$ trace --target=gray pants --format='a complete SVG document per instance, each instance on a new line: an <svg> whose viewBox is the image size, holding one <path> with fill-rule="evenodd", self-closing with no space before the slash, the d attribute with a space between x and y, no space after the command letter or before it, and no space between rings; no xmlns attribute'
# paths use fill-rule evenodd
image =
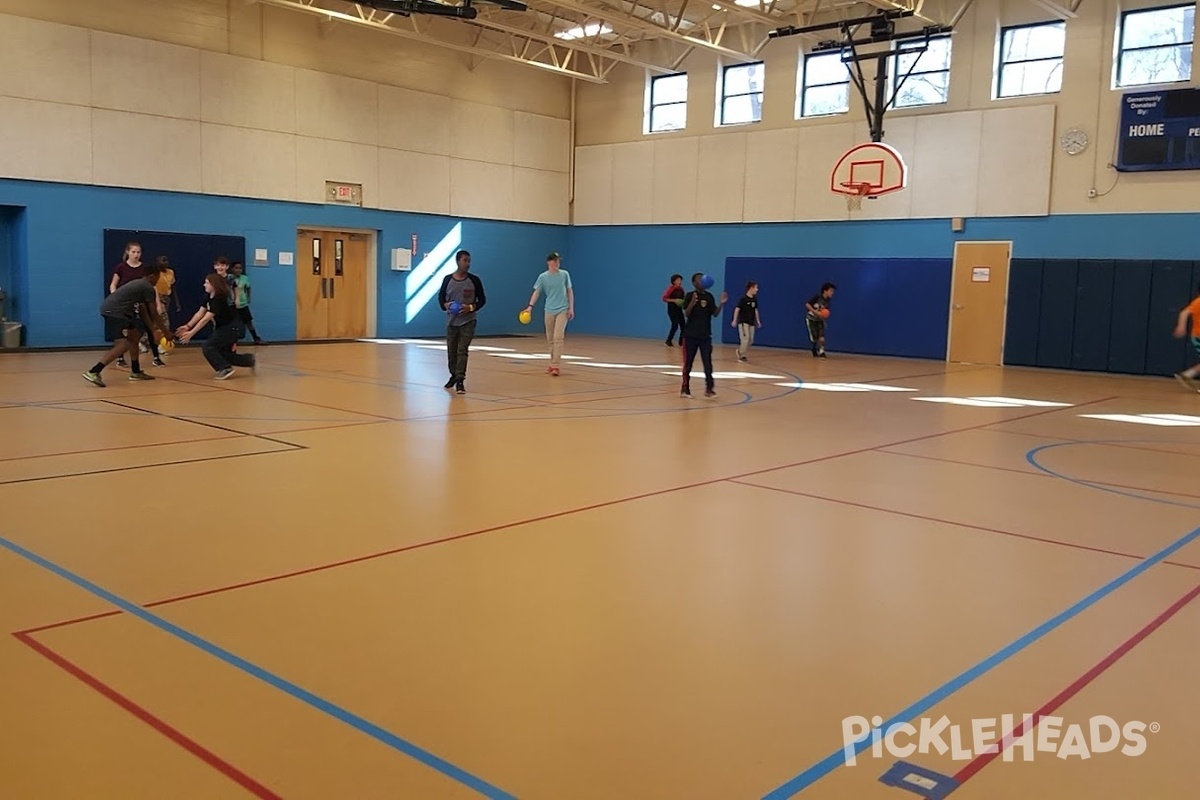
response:
<svg viewBox="0 0 1200 800"><path fill-rule="evenodd" d="M742 357L747 356L754 339L755 328L754 324L738 323L738 329L740 345L736 353Z"/></svg>
<svg viewBox="0 0 1200 800"><path fill-rule="evenodd" d="M451 377L460 381L465 380L469 354L469 348L475 333L477 320L472 320L461 325L447 325L447 344L448 366Z"/></svg>

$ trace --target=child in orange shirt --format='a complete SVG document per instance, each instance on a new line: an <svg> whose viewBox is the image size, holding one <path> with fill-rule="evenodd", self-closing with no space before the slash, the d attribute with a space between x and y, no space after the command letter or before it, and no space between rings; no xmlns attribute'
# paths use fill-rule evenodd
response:
<svg viewBox="0 0 1200 800"><path fill-rule="evenodd" d="M1182 338L1187 330L1187 318L1191 317L1190 336L1190 342L1194 350L1200 355L1200 287L1198 287L1196 297L1179 313L1174 334L1175 338ZM1186 387L1194 391L1200 391L1194 382L1198 372L1200 372L1200 363L1179 373L1174 376Z"/></svg>

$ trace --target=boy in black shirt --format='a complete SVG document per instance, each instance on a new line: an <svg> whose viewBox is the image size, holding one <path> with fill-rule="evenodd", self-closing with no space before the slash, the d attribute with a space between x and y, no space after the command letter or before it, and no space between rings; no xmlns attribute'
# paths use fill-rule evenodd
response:
<svg viewBox="0 0 1200 800"><path fill-rule="evenodd" d="M700 353L705 372L706 386L705 396L709 398L715 397L712 358L712 341L711 320L720 313L721 306L729 297L723 290L719 302L714 299L712 294L701 287L702 273L693 273L692 278L694 290L685 297L684 312L686 320L683 332L684 354L685 354L682 375L681 397L690 399L690 377L696 354Z"/></svg>
<svg viewBox="0 0 1200 800"><path fill-rule="evenodd" d="M738 330L740 344L736 354L740 361L746 361L749 350L753 343L755 328L761 328L761 323L756 296L758 291L758 286L756 282L750 280L746 285L746 293L739 301L734 311L731 326Z"/></svg>
<svg viewBox="0 0 1200 800"><path fill-rule="evenodd" d="M82 377L100 388L106 385L101 377L101 372L107 365L129 353L131 369L129 381L153 380L153 377L141 371L138 346L142 333L138 325L139 317L157 347L157 341L167 336L166 332L158 327L158 320L152 318L148 310L156 307L157 295L154 284L162 268L156 265L146 265L143 277L135 278L117 288L105 298L100 307L100 313L105 323L106 338L113 340L115 345Z"/></svg>
<svg viewBox="0 0 1200 800"><path fill-rule="evenodd" d="M806 302L806 321L812 345L812 353L814 357L825 358L825 319L828 318L830 302L836 288L835 284L827 282L821 287L821 291Z"/></svg>

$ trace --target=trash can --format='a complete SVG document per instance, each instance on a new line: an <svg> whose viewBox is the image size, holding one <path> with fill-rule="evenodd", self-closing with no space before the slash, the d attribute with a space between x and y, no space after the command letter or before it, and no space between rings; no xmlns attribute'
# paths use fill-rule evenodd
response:
<svg viewBox="0 0 1200 800"><path fill-rule="evenodd" d="M23 326L21 323L11 322L2 322L0 325L0 347L7 349L14 349L21 347L21 333Z"/></svg>

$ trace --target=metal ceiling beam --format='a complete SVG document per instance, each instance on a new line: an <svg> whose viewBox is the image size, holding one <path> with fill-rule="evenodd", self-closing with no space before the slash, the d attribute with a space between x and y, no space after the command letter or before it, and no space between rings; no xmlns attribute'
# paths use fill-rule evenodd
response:
<svg viewBox="0 0 1200 800"><path fill-rule="evenodd" d="M590 15L594 18L601 19L615 29L619 27L631 28L660 37L671 39L744 60L754 60L750 54L719 44L726 27L722 25L711 38L704 38L683 33L675 29L669 24L659 24L650 19L631 13L639 8L638 2L617 5L617 0L607 3L613 9L613 13L607 14L602 10L594 6L589 6L578 0L538 0L542 4ZM631 9L625 9L623 5L630 5ZM654 10L646 6L647 10Z"/></svg>
<svg viewBox="0 0 1200 800"><path fill-rule="evenodd" d="M1035 5L1049 12L1058 18L1065 21L1071 19L1077 18L1078 14L1076 12L1079 5L1079 0L1074 1L1071 7L1066 7L1050 0L1029 0Z"/></svg>
<svg viewBox="0 0 1200 800"><path fill-rule="evenodd" d="M603 84L616 61L612 54L605 53L602 60L615 62L611 64L600 63L598 56L589 53L590 59L583 60L592 70L587 72L567 66L571 61L569 54L575 51L566 43L547 45L537 55L550 55L551 61L539 61L531 57L522 57L516 47L510 52L454 42L439 38L420 31L416 19L412 17L407 18L412 25L411 29L398 28L385 22L324 8L302 0L255 0L261 4L310 14L324 19L328 22L341 21L366 27L390 35L441 47L488 59L497 59L536 68L593 83ZM559 56L559 48L569 55Z"/></svg>
<svg viewBox="0 0 1200 800"><path fill-rule="evenodd" d="M608 49L587 44L580 40L564 40L551 33L545 33L496 22L487 16L482 15L473 20L464 22L464 24L475 25L511 35L516 37L533 40L601 58L608 59L663 73L673 72L671 66L658 64L632 57L613 49ZM582 27L589 23L577 23Z"/></svg>

